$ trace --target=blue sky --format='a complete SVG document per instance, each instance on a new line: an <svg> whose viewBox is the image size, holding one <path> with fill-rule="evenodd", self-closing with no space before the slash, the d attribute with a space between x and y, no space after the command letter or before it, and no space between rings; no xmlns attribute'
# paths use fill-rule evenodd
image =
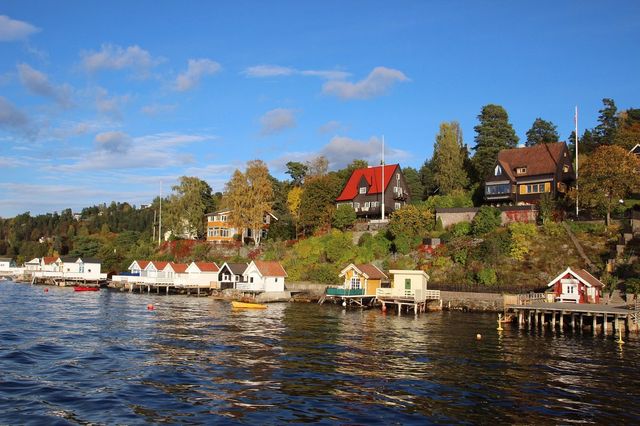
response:
<svg viewBox="0 0 640 426"><path fill-rule="evenodd" d="M442 121L459 120L466 143L473 147L474 130L481 107L489 103L504 105L521 140L537 116L554 122L564 140L573 128L573 106L580 107L580 129L595 127L602 97L612 97L620 109L640 106L637 74L640 69L640 2L567 1L563 2L384 1L261 2L167 1L49 2L8 0L0 3L0 218L28 211L35 214L116 201L147 203L158 193L161 180L166 192L180 175L198 176L220 192L233 171L255 157L265 160L276 177L285 178L284 163L326 155L333 170L359 157L377 163L384 134L387 160L418 168L432 154L434 138Z"/></svg>

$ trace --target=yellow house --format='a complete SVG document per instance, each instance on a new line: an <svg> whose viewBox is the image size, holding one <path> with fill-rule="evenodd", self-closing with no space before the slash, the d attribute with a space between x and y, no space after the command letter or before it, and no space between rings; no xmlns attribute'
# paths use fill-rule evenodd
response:
<svg viewBox="0 0 640 426"><path fill-rule="evenodd" d="M377 289L381 287L383 280L388 280L388 277L379 269L375 265L369 264L351 264L342 270L339 276L344 278L344 282L342 288L327 289L327 294L340 296L341 295L375 295Z"/></svg>

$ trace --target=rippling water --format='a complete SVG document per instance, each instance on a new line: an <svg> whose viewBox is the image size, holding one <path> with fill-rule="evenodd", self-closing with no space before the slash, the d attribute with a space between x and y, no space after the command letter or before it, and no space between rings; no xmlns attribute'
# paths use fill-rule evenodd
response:
<svg viewBox="0 0 640 426"><path fill-rule="evenodd" d="M69 288L49 288L6 282L0 283L0 424L121 424L164 423L186 424L221 423L272 424L313 422L350 424L473 423L637 423L640 419L640 339L632 334L622 348L611 337L550 333L529 334L510 327L499 336L493 315L454 313L429 313L420 317L383 315L378 311L343 311L340 307L310 304L273 304L265 311L231 311L229 304L205 298L130 294L108 291L75 293ZM148 302L156 305L156 311L146 311ZM476 332L484 336L476 341Z"/></svg>

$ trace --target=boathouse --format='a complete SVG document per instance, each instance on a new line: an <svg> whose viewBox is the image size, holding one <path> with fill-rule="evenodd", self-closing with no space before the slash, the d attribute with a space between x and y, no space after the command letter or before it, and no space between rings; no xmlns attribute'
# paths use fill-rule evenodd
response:
<svg viewBox="0 0 640 426"><path fill-rule="evenodd" d="M244 279L243 275L248 265L245 263L229 263L225 262L220 268L218 275L218 281L220 284L220 289L235 289L237 283L242 283Z"/></svg>
<svg viewBox="0 0 640 426"><path fill-rule="evenodd" d="M391 288L378 288L376 291L376 299L382 304L383 312L387 305L397 305L399 315L405 306L408 310L413 309L415 313L426 311L426 305L428 300L440 300L440 290L428 290L427 285L429 278L428 274L421 270L389 270L392 277Z"/></svg>
<svg viewBox="0 0 640 426"><path fill-rule="evenodd" d="M260 261L256 260L251 262L243 273L243 283L236 283L236 289L245 291L264 292L284 292L286 272L280 263L275 261Z"/></svg>
<svg viewBox="0 0 640 426"><path fill-rule="evenodd" d="M388 276L373 264L350 264L340 272L339 278L344 278L342 287L330 287L326 290L328 295L375 295L378 288L382 287L383 280L388 281Z"/></svg>
<svg viewBox="0 0 640 426"><path fill-rule="evenodd" d="M569 267L561 273L547 285L554 295L555 302L581 303L599 303L604 284L584 269L577 269L574 271Z"/></svg>

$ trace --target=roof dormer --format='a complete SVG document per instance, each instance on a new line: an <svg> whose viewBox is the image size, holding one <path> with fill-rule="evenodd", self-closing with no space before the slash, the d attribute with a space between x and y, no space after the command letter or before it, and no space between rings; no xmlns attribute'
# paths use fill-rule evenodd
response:
<svg viewBox="0 0 640 426"><path fill-rule="evenodd" d="M502 173L503 171L501 166L497 164L494 170L494 174L495 176L499 176L503 174Z"/></svg>

